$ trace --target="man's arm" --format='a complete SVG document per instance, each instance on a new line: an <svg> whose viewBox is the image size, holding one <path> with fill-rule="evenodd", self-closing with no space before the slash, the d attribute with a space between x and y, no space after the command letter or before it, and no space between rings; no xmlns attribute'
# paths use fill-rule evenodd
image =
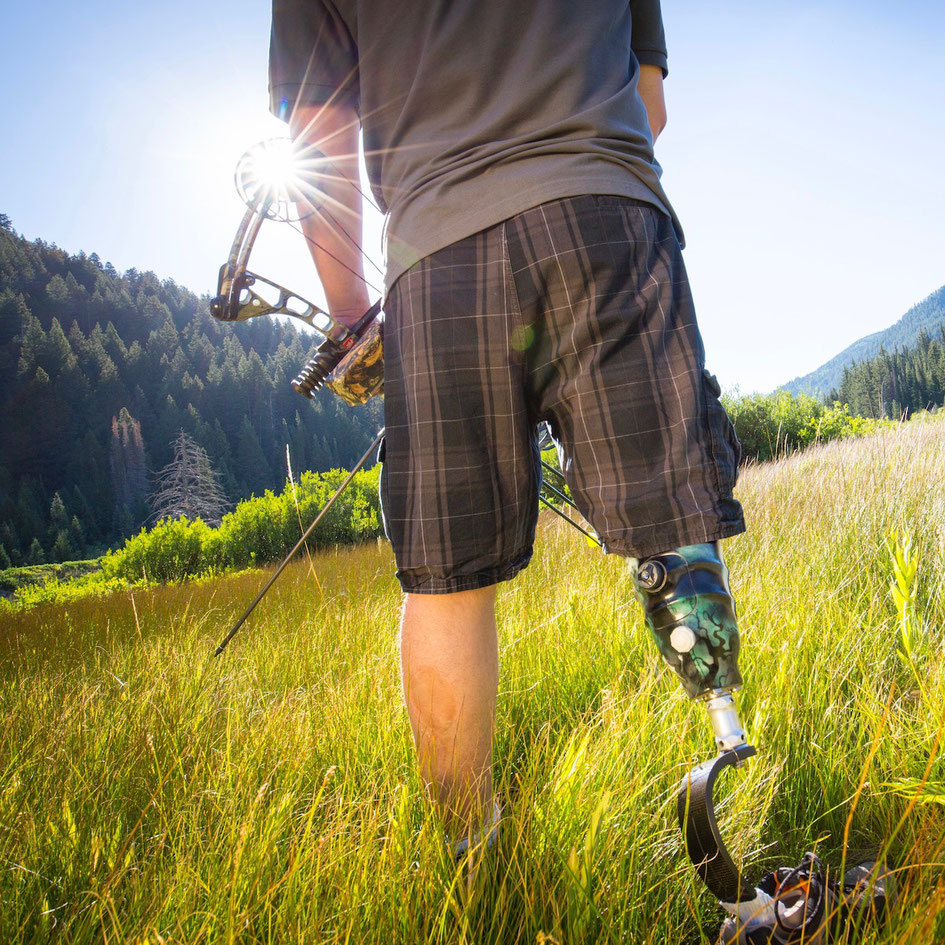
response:
<svg viewBox="0 0 945 945"><path fill-rule="evenodd" d="M356 109L346 103L314 106L297 106L289 123L292 137L301 144L314 147L329 159L319 183L324 200L315 213L302 220L302 228L309 240L309 247L324 289L330 314L344 324L353 325L371 306L363 271L362 242L362 198L360 190L358 162L360 118Z"/></svg>
<svg viewBox="0 0 945 945"><path fill-rule="evenodd" d="M654 143L666 124L666 111L663 93L663 80L668 73L667 50L661 12L660 0L629 0L632 26L631 48L640 66L638 81L638 90L646 110Z"/></svg>
<svg viewBox="0 0 945 945"><path fill-rule="evenodd" d="M653 65L641 64L638 80L638 90L646 110L652 136L654 143L665 126L667 119L663 88L663 71L659 66Z"/></svg>

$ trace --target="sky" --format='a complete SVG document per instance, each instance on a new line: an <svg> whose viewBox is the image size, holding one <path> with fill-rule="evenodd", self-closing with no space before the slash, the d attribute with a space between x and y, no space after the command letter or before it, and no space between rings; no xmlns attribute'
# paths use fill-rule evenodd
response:
<svg viewBox="0 0 945 945"><path fill-rule="evenodd" d="M665 186L686 231L686 257L709 364L727 390L765 392L822 364L854 340L890 325L945 281L945 5L939 0L833 0L662 0L671 71L665 85L669 122L656 147ZM133 4L94 0L79 4L53 1L6 6L0 33L0 209L26 238L40 238L73 252L94 252L120 269L151 270L201 293L212 292L243 210L232 183L237 158L256 141L286 132L268 113L267 68L270 5L239 0ZM303 239L287 227L269 223L257 242L252 267L319 302L317 280ZM379 219L372 219L365 245L379 259Z"/></svg>

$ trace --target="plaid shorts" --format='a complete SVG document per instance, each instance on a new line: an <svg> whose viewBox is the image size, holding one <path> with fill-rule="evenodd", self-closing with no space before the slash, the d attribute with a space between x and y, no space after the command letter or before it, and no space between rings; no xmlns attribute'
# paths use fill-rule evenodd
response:
<svg viewBox="0 0 945 945"><path fill-rule="evenodd" d="M648 204L617 196L584 196L547 203L460 241L418 262L396 282L385 307L385 436L381 493L386 532L393 544L401 586L410 593L445 593L487 586L513 577L530 560L537 518L540 469L535 427L547 420L558 443L572 497L611 553L640 557L743 532L742 508L732 495L740 452L733 428L719 400L719 385L704 369L704 352L678 242L669 218Z"/></svg>

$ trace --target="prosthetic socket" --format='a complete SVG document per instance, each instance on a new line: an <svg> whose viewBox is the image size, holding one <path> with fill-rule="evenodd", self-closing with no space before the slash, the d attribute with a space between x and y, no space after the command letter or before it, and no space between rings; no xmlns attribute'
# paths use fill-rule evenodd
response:
<svg viewBox="0 0 945 945"><path fill-rule="evenodd" d="M686 546L638 561L633 569L634 584L649 627L663 659L678 676L690 698L705 701L720 753L746 743L745 736L737 715L732 694L742 683L737 664L739 641L734 601L730 592L727 571L717 542Z"/></svg>

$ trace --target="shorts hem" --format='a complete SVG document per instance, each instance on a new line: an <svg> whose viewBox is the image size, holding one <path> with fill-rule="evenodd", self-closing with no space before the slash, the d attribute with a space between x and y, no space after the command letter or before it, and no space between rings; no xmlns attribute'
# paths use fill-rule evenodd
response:
<svg viewBox="0 0 945 945"><path fill-rule="evenodd" d="M483 588L512 579L527 566L532 557L533 549L530 547L507 562L472 574L436 575L430 574L429 569L397 570L397 578L404 592L412 594L446 594Z"/></svg>
<svg viewBox="0 0 945 945"><path fill-rule="evenodd" d="M642 559L689 545L719 541L744 533L747 529L743 518L742 520L724 522L712 529L692 529L687 531L667 533L656 532L652 537L637 543L620 540L611 541L603 539L604 552L624 557Z"/></svg>

